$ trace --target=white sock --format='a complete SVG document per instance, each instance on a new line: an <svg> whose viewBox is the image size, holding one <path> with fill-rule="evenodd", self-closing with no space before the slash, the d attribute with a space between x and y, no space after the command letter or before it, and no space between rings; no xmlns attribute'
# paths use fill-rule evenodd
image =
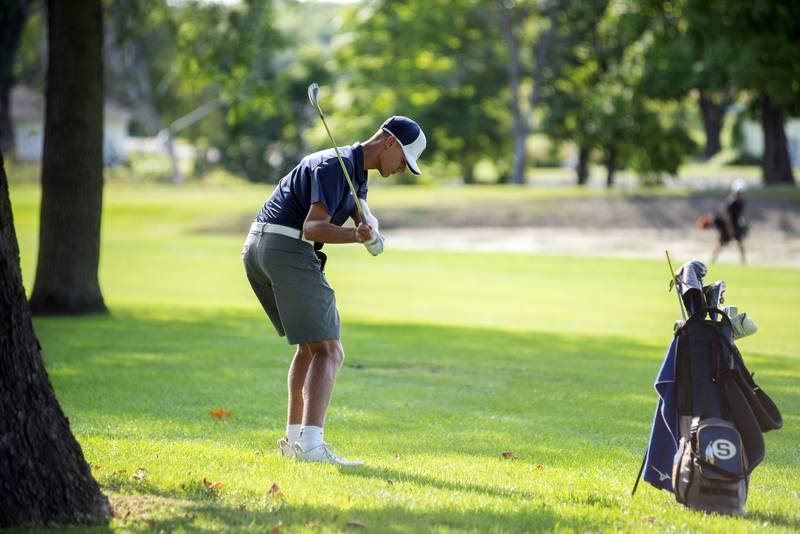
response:
<svg viewBox="0 0 800 534"><path fill-rule="evenodd" d="M298 440L297 441L300 447L304 451L308 451L323 444L323 428L315 426L303 426Z"/></svg>
<svg viewBox="0 0 800 534"><path fill-rule="evenodd" d="M286 438L287 442L291 445L295 443L298 439L300 437L302 425L300 424L287 424L286 429Z"/></svg>

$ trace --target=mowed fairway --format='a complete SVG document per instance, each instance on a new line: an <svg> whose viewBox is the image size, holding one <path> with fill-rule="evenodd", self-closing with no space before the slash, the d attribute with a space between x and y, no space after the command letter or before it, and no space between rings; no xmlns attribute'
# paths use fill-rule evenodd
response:
<svg viewBox="0 0 800 534"><path fill-rule="evenodd" d="M363 459L367 466L350 470L278 459L274 445L285 425L285 381L292 349L272 332L244 277L240 256L244 236L229 231L233 223L256 211L269 192L269 187L183 188L111 185L106 190L100 276L110 316L35 319L35 326L55 391L98 481L117 509L113 529L181 531L327 532L365 528L368 532L679 531L796 531L800 526L800 327L800 270L728 266L713 267L708 278L728 281L727 302L753 315L760 332L738 343L758 381L783 410L785 429L766 435L767 459L752 475L747 519L711 517L683 509L670 495L644 484L633 499L629 495L647 441L656 398L652 385L669 341L678 310L675 295L667 292L668 272L662 257L638 261L504 254L439 253L391 250L374 259L360 246L329 246L328 279L337 291L346 356L326 426L326 439L343 455ZM31 290L36 256L38 189L12 184L11 194L26 286ZM384 188L371 193L383 204L408 191ZM221 408L232 411L229 419L215 419L208 412Z"/></svg>

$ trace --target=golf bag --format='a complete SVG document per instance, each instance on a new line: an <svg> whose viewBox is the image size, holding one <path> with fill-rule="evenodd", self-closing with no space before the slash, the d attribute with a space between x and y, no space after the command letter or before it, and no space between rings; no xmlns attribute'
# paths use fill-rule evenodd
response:
<svg viewBox="0 0 800 534"><path fill-rule="evenodd" d="M719 322L704 318L705 313L696 313L676 332L677 344L675 371L679 427L678 446L672 469L672 483L676 500L692 509L731 515L743 515L750 474L764 458L765 446L762 433L782 426L781 416L775 404L755 383L733 341L732 327L727 315L716 309L709 309L711 313L722 318Z"/></svg>
<svg viewBox="0 0 800 534"><path fill-rule="evenodd" d="M705 266L696 261L694 269L695 279L689 284L684 279L682 301L690 315L688 320L676 324L675 335L656 381L656 387L659 397L649 446L634 486L633 494L646 467L644 480L658 488L673 491L677 501L692 509L730 515L743 515L748 489L749 476L765 457L764 432L782 427L781 415L772 400L756 384L734 342L737 326L732 323L728 314L717 307L723 301L724 281L703 287L702 278L705 274ZM680 272L688 271L686 265Z"/></svg>

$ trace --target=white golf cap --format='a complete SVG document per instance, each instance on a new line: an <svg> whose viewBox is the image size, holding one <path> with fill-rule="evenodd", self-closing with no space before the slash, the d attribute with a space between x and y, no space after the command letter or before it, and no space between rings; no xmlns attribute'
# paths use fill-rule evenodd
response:
<svg viewBox="0 0 800 534"><path fill-rule="evenodd" d="M742 179L736 179L731 185L731 190L736 193L741 192L746 192L748 187L747 182Z"/></svg>
<svg viewBox="0 0 800 534"><path fill-rule="evenodd" d="M417 160L420 156L426 147L426 138L421 128L416 122L409 118L402 116L392 116L382 124L381 129L389 133L400 143L405 159L406 163L413 174L417 175L421 174L417 164Z"/></svg>

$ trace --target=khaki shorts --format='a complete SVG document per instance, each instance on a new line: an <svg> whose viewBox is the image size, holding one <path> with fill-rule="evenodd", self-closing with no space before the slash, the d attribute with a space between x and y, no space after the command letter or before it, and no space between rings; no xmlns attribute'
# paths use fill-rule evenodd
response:
<svg viewBox="0 0 800 534"><path fill-rule="evenodd" d="M336 307L335 294L321 270L321 264L310 243L282 235L251 230L244 244L243 259L246 274L251 286L280 337L286 335L289 345L340 338L340 319Z"/></svg>

